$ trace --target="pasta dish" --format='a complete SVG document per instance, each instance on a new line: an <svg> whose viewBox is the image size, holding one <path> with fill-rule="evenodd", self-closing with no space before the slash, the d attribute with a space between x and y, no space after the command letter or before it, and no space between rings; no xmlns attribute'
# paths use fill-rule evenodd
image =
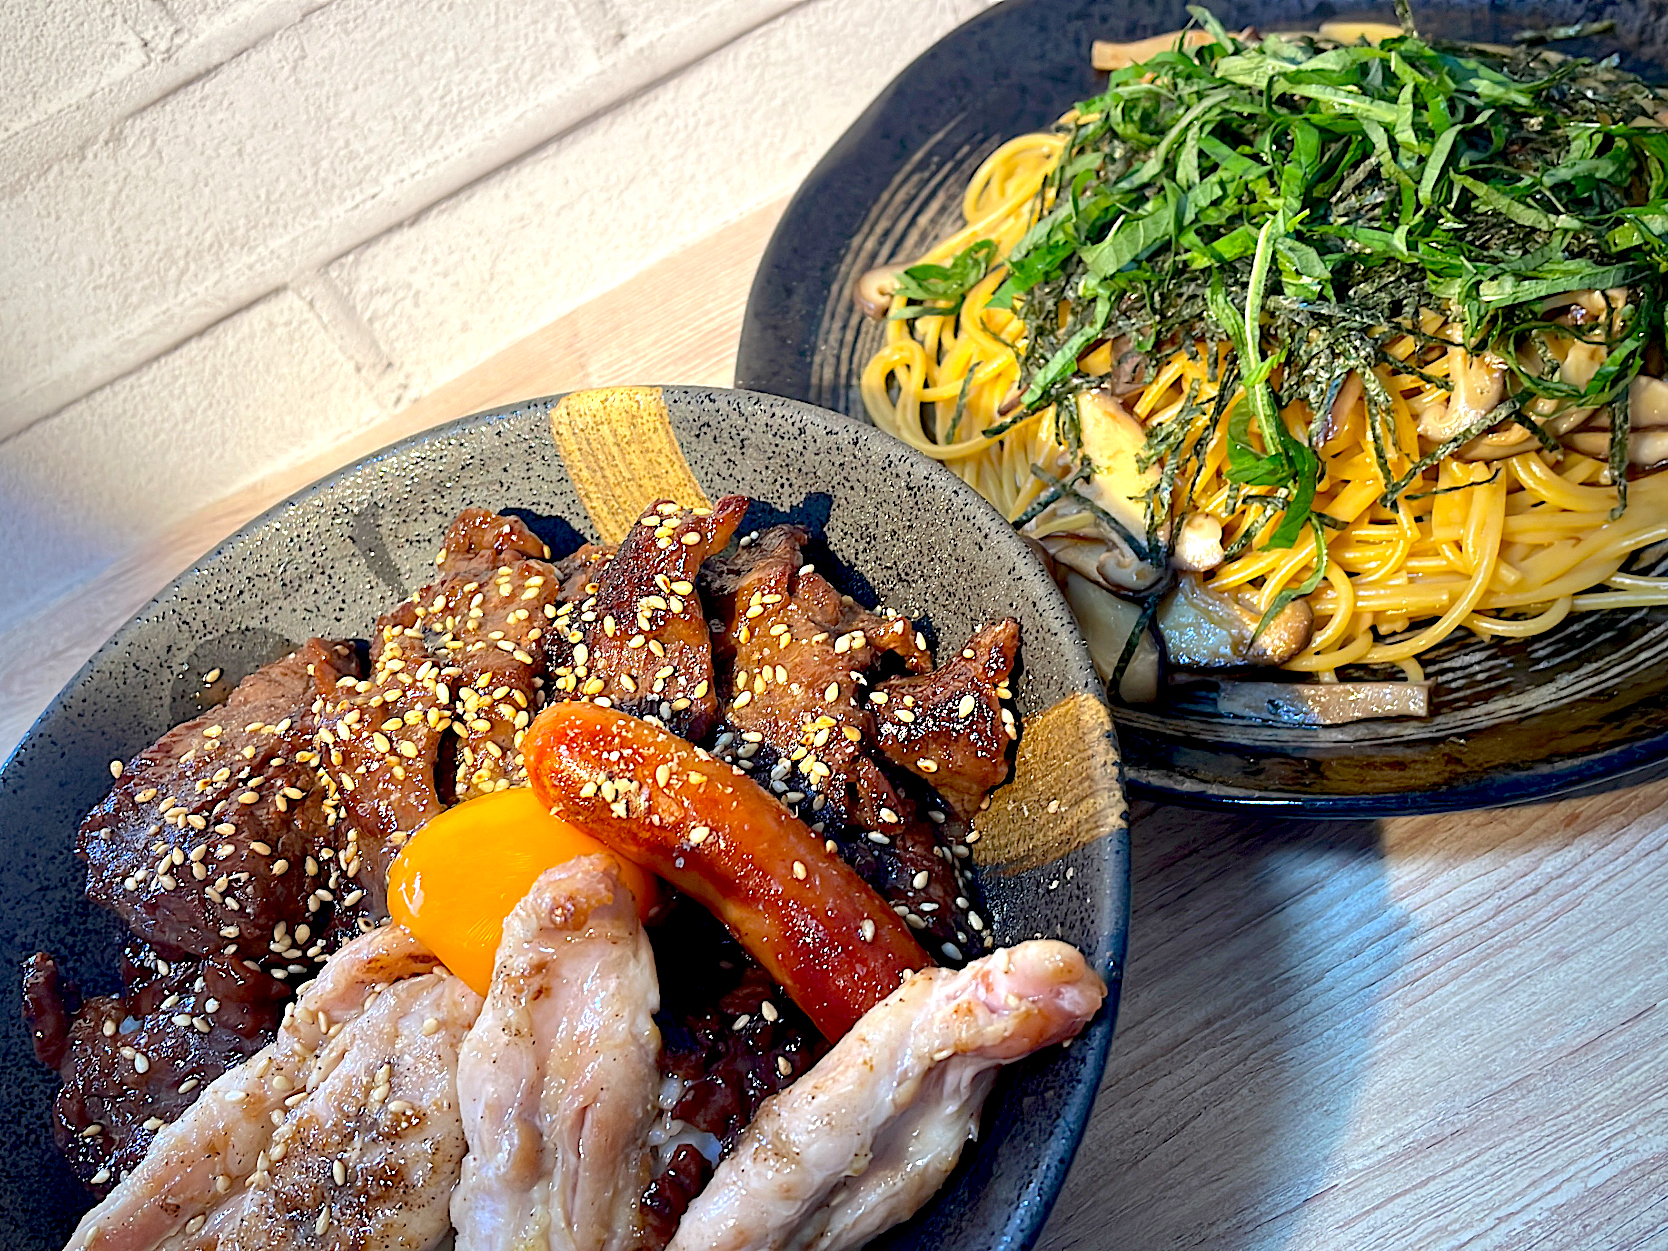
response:
<svg viewBox="0 0 1668 1251"><path fill-rule="evenodd" d="M1668 97L1612 64L1558 55L1545 44L1592 29L1534 32L1509 49L1423 41L1405 14L1403 28L1296 35L1234 34L1198 8L1190 30L1126 48L1096 46L1111 71L1105 93L1070 110L1051 132L1014 137L983 161L962 196L966 224L913 265L865 274L857 300L886 321L884 343L862 373L863 401L874 423L956 471L1048 552L1106 678L1126 701L1156 698L1161 663L1196 671L1272 665L1326 684L1359 676L1395 679L1400 688L1367 703L1380 714L1424 711L1423 655L1459 630L1489 639L1546 632L1574 612L1668 604L1668 581L1627 572L1635 555L1668 536L1668 385L1664 380L1664 264L1668 257Z"/></svg>

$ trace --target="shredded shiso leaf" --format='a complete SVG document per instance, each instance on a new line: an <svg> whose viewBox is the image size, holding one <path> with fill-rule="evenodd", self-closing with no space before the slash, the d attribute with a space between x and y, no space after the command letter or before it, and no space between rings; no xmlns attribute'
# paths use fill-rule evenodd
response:
<svg viewBox="0 0 1668 1251"><path fill-rule="evenodd" d="M1404 5L1400 36L1349 46L1317 36L1237 36L1204 8L1189 9L1210 42L1170 50L1110 74L1106 91L1068 114L1066 149L1038 198L1036 221L1005 259L982 239L944 266L914 266L902 276L903 317L951 313L995 264L1007 270L990 306L1018 311L1026 321L1019 403L987 435L1098 383L1079 362L1107 341L1146 363L1203 341L1214 372L1223 342L1233 345L1216 398L1201 406L1192 396L1168 422L1149 425L1142 465L1164 464L1148 500L1147 551L1160 561L1171 510L1241 387L1246 395L1228 420L1228 478L1262 514L1237 544L1282 548L1313 542L1316 568L1264 617L1317 587L1325 572L1328 517L1313 506L1321 475L1318 428L1348 374L1362 377L1369 414L1368 435L1387 485L1381 502L1393 509L1422 471L1477 435L1511 420L1548 439L1527 413L1543 397L1559 408L1611 406L1610 468L1619 512L1626 506L1627 385L1650 358L1660 373L1668 299L1668 96L1614 63L1561 55L1545 45L1595 33L1591 25L1523 33L1509 51L1422 39ZM1400 336L1447 344L1421 328L1421 310L1441 313L1469 353L1495 352L1507 367L1506 399L1467 429L1395 477L1387 453L1392 406L1374 367L1392 362L1385 347ZM1560 381L1535 341L1552 332L1606 345L1609 354L1585 389ZM1575 328L1554 322L1559 295L1626 290L1612 314ZM1299 398L1318 416L1306 438L1289 432L1279 414ZM1075 444L1069 405L1060 408L1062 439Z"/></svg>

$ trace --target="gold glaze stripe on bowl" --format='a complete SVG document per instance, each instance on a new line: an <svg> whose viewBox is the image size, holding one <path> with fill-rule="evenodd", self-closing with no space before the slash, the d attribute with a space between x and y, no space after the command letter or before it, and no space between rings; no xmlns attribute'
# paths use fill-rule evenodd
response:
<svg viewBox="0 0 1668 1251"><path fill-rule="evenodd" d="M614 544L622 541L645 507L660 499L672 499L685 506L710 506L677 442L661 389L649 387L618 387L575 392L563 398L551 411L551 433L559 456L603 543Z"/></svg>
<svg viewBox="0 0 1668 1251"><path fill-rule="evenodd" d="M1126 821L1126 809L1119 781L1118 758L1110 715L1104 703L1088 693L1075 692L1044 711L1024 718L1012 781L992 794L989 807L972 821L979 836L972 849L978 863L1007 873L1043 866L1120 829Z"/></svg>

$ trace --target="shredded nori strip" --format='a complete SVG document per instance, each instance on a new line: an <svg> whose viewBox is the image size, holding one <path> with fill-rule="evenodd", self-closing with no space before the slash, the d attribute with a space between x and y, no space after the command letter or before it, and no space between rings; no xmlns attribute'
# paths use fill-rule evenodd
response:
<svg viewBox="0 0 1668 1251"><path fill-rule="evenodd" d="M1235 341L1224 393L1245 386L1247 420L1229 421L1231 507L1262 497L1243 488L1279 487L1287 512L1270 531L1267 513L1246 531L1272 547L1293 546L1310 525L1323 470L1314 450L1342 381L1353 372L1363 380L1371 450L1385 481L1388 508L1435 462L1504 422L1518 423L1550 451L1547 416L1579 408L1611 407L1610 477L1625 508L1629 383L1643 365L1646 347L1668 349L1663 292L1668 269L1668 128L1668 95L1610 63L1552 53L1543 45L1603 33L1606 22L1521 33L1509 52L1422 38L1406 2L1397 4L1404 33L1370 46L1296 34L1241 39L1203 8L1189 9L1208 43L1174 48L1110 75L1105 93L1080 104L1064 129L1065 149L1037 207L1049 206L1010 254L992 306L1027 312L1019 409L983 433L997 436L1034 412L1100 383L1080 363L1090 349L1111 340L1122 358L1207 343L1206 375L1216 382L1219 340ZM1453 388L1424 370L1420 352L1457 346L1502 360L1511 399L1396 477L1391 472L1391 399L1376 366ZM1192 497L1176 488L1203 453L1195 394L1172 420L1150 427L1141 463L1164 465L1147 505L1145 548L1155 550L1173 508ZM1609 359L1585 388L1562 382L1544 340L1551 332L1606 345ZM1546 302L1569 292L1621 289L1628 297L1595 326L1561 325ZM1276 412L1301 398L1315 417L1305 439L1288 435ZM1437 311L1458 329L1457 342L1420 326L1422 311ZM1409 360L1392 359L1386 347L1404 334L1420 345ZM1062 404L1062 442L1076 451L1075 415ZM1207 423L1216 430L1225 395Z"/></svg>

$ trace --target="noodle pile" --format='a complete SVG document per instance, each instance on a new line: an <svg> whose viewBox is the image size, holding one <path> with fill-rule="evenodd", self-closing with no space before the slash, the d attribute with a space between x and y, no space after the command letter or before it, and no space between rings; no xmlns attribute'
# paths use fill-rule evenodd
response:
<svg viewBox="0 0 1668 1251"><path fill-rule="evenodd" d="M1417 658L1461 628L1485 639L1529 636L1551 629L1573 612L1668 604L1668 581L1622 573L1632 554L1668 538L1668 475L1653 472L1633 482L1625 511L1612 517L1618 499L1605 462L1576 451L1529 450L1502 459L1467 462L1449 456L1413 475L1391 506L1383 502L1388 486L1369 436L1369 409L1359 378L1351 378L1334 402L1326 439L1315 447L1323 468L1313 507L1325 522L1326 571L1307 600L1315 616L1312 639L1283 667L1333 680L1340 666L1394 663L1415 681L1423 676ZM1006 273L999 263L968 291L955 313L888 320L883 345L863 369L861 395L875 424L952 469L1016 523L1034 509L1053 476L1068 471L1075 458L1059 426L1056 404L1023 415L1015 400L1027 327L1022 315L986 306ZM1199 341L1160 361L1147 385L1122 397L1127 410L1149 430L1174 420L1189 404L1196 413L1180 445L1192 458L1170 501L1171 519L1202 512L1220 521L1225 549L1269 509L1256 503L1260 488L1236 486L1225 477L1228 421L1207 422L1229 346ZM1006 142L981 165L963 195L964 227L921 259L944 264L978 238L994 240L997 259L1005 258L1050 201L1043 186L1068 143L1064 134L1031 134ZM1430 448L1419 446L1418 414L1447 395L1429 380L1447 378L1450 357L1405 335L1388 343L1387 355L1426 376L1375 366L1394 415L1384 450L1394 481L1404 479ZM1263 613L1314 572L1317 552L1311 542L1270 550L1265 531L1200 578L1205 589L1249 595ZM1093 514L1061 507L1031 519L1030 533L1092 532ZM1306 440L1314 415L1300 399L1280 412L1289 431ZM1116 364L1104 345L1078 363L1085 374L1110 376ZM1426 333L1440 334L1444 319L1427 313ZM1228 400L1227 415L1247 401L1242 390ZM1569 350L1568 339L1548 344L1556 356Z"/></svg>

